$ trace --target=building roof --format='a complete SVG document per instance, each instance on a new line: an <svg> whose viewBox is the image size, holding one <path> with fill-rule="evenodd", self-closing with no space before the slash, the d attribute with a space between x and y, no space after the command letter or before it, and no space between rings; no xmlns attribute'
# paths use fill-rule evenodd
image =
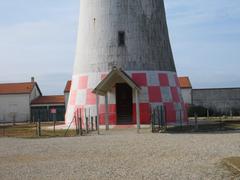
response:
<svg viewBox="0 0 240 180"><path fill-rule="evenodd" d="M64 95L57 95L53 96L41 96L35 99L31 102L31 105L35 105L46 104L65 104L65 102Z"/></svg>
<svg viewBox="0 0 240 180"><path fill-rule="evenodd" d="M36 85L41 95L41 92L36 82L25 82L23 83L12 83L0 84L0 95L7 94L30 94L32 91L35 85Z"/></svg>
<svg viewBox="0 0 240 180"><path fill-rule="evenodd" d="M72 81L70 80L68 81L67 82L65 88L64 93L66 93L70 92Z"/></svg>
<svg viewBox="0 0 240 180"><path fill-rule="evenodd" d="M189 77L179 77L178 80L179 78L180 87L183 89L192 88L192 87Z"/></svg>
<svg viewBox="0 0 240 180"><path fill-rule="evenodd" d="M114 67L112 71L100 82L92 92L99 95L103 95L107 94L108 91L117 83L127 83L130 87L134 89L138 90L142 89L134 82L134 80L126 74L123 70L119 69L118 69Z"/></svg>

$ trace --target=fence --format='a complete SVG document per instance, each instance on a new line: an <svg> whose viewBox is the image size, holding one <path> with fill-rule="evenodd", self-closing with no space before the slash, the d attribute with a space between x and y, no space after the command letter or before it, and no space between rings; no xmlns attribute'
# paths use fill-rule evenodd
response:
<svg viewBox="0 0 240 180"><path fill-rule="evenodd" d="M98 131L98 135L99 133L99 127L98 120L98 116L96 116L96 113L94 109L92 108L77 108L75 111L74 116L70 124L69 125L65 134L66 135L73 124L74 123L76 130L77 135L84 136L82 135L87 134L93 131Z"/></svg>
<svg viewBox="0 0 240 180"><path fill-rule="evenodd" d="M166 120L166 108L163 106L156 106L156 107L152 109L152 132L158 132L166 129L167 125Z"/></svg>

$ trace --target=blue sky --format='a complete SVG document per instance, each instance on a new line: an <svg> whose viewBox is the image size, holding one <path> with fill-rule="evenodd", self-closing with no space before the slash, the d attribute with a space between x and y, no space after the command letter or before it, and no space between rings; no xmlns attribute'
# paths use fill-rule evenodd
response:
<svg viewBox="0 0 240 180"><path fill-rule="evenodd" d="M8 82L29 81L31 76L35 76L44 94L62 94L66 81L71 78L75 53L79 8L79 0L0 0L0 82ZM185 75L190 76L194 88L213 87L240 87L240 0L232 0L165 0L169 30L173 50L179 76Z"/></svg>

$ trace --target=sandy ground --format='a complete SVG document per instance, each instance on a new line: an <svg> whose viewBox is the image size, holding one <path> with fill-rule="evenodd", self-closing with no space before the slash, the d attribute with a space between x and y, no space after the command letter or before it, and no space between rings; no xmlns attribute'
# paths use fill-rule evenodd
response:
<svg viewBox="0 0 240 180"><path fill-rule="evenodd" d="M235 156L240 156L240 133L202 134L153 134L148 130L142 130L141 134L137 134L135 130L112 130L109 132L102 132L101 136L93 135L84 137L64 138L38 139L0 138L0 179L56 179L60 180L64 179L164 179L232 179L233 175L221 162L223 158ZM234 175L236 179L240 178Z"/></svg>

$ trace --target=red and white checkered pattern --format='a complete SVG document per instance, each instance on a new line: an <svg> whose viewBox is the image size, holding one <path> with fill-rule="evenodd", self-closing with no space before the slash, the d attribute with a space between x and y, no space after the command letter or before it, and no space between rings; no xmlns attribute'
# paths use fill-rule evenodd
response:
<svg viewBox="0 0 240 180"><path fill-rule="evenodd" d="M151 108L158 105L164 105L166 108L166 118L167 122L173 124L180 123L180 119L183 119L186 124L187 118L187 113L185 109L177 76L176 72L158 71L147 71L129 72L128 70L127 74L138 84L141 89L139 96L140 108L140 119L142 124L150 124L151 120ZM75 112L77 108L90 108L92 116L96 115L96 95L92 93L92 90L105 78L108 73L104 72L105 73L93 73L77 75L73 76L72 85L69 100L66 116L66 123L69 124L72 120ZM115 125L116 123L116 107L115 90L115 86L109 93L109 106L110 124ZM105 106L104 97L100 97L99 114L100 112L100 124L104 124L104 120ZM136 124L136 105L135 96L133 96L133 118L132 122Z"/></svg>

